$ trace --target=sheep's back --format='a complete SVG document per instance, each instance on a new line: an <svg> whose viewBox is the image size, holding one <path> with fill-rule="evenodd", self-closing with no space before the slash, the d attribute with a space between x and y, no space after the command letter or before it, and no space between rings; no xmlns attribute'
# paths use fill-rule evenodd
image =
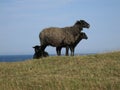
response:
<svg viewBox="0 0 120 90"><path fill-rule="evenodd" d="M60 46L60 44L64 41L65 35L63 34L65 34L61 28L58 28L53 27L49 28L43 29L43 31L41 32L39 36L41 44L42 45L47 44L45 45L59 46Z"/></svg>
<svg viewBox="0 0 120 90"><path fill-rule="evenodd" d="M73 45L78 37L79 33L79 29L78 31L77 29L73 27L69 27L61 28L52 27L50 28L43 29L43 30L40 34L39 36L40 38L41 45L45 45L60 46Z"/></svg>

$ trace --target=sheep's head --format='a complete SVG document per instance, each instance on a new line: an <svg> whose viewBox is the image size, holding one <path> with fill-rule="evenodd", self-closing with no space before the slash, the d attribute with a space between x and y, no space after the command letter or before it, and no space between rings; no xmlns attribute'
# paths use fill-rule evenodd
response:
<svg viewBox="0 0 120 90"><path fill-rule="evenodd" d="M78 21L74 24L80 27L81 29L84 28L89 28L90 26L85 20L82 20Z"/></svg>
<svg viewBox="0 0 120 90"><path fill-rule="evenodd" d="M91 26L84 20L80 20L81 26L84 28L89 28Z"/></svg>
<svg viewBox="0 0 120 90"><path fill-rule="evenodd" d="M81 32L80 35L82 39L88 39L87 35L83 32Z"/></svg>

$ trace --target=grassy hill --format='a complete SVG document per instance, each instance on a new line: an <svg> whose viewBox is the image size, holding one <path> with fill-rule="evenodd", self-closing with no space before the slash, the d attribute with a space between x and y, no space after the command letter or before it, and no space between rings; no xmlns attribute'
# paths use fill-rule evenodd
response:
<svg viewBox="0 0 120 90"><path fill-rule="evenodd" d="M57 56L44 58L37 60L29 60L21 62L14 62L10 63L6 62L6 63L1 62L0 65L0 90L120 90L120 52L114 52L110 53L98 54L93 55L79 56L70 57L62 56Z"/></svg>

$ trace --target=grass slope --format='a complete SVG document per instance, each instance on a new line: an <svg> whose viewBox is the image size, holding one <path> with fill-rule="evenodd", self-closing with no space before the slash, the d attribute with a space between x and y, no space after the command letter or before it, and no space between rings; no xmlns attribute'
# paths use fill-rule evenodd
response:
<svg viewBox="0 0 120 90"><path fill-rule="evenodd" d="M101 54L91 55L81 56L67 57L63 56L59 57L57 56L44 58L37 60L29 60L22 62L14 62L10 63L6 62L6 63L1 62L0 65L0 90L120 90L120 52L113 52L111 53Z"/></svg>

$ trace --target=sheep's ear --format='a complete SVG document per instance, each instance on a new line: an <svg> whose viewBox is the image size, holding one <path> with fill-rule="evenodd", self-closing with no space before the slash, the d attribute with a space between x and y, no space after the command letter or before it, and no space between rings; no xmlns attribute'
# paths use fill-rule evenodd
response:
<svg viewBox="0 0 120 90"><path fill-rule="evenodd" d="M80 20L80 22L84 22L84 20Z"/></svg>
<svg viewBox="0 0 120 90"><path fill-rule="evenodd" d="M80 21L76 21L75 25L76 25L80 24Z"/></svg>
<svg viewBox="0 0 120 90"><path fill-rule="evenodd" d="M79 23L81 21L76 21L76 23Z"/></svg>

